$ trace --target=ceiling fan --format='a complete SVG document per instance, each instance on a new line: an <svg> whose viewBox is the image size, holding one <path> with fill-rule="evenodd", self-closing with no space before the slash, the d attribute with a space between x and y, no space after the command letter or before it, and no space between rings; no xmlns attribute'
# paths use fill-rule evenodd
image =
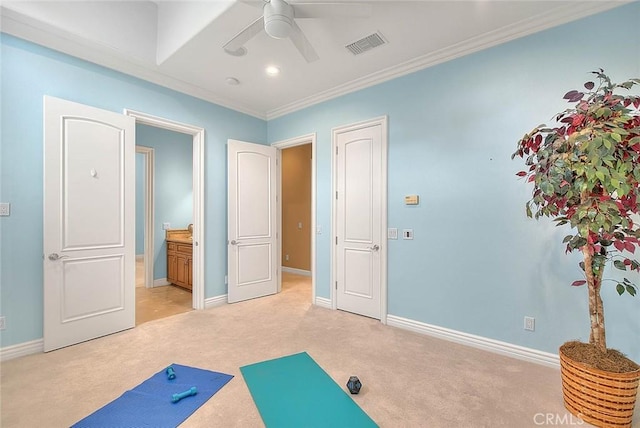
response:
<svg viewBox="0 0 640 428"><path fill-rule="evenodd" d="M245 0L244 2L252 5L259 4L263 7L263 16L255 20L226 43L223 47L228 54L239 56L247 52L243 45L264 30L270 37L278 39L289 38L300 53L308 63L318 60L319 56L298 25L295 20L303 18L325 18L346 17L355 18L369 17L371 13L371 5L362 3L322 2L297 2L290 0L291 4L284 0L266 0L258 2Z"/></svg>

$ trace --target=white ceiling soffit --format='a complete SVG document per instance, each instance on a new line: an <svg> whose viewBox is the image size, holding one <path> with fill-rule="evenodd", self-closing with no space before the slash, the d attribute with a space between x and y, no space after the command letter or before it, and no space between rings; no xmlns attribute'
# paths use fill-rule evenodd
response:
<svg viewBox="0 0 640 428"><path fill-rule="evenodd" d="M261 0L172 1L21 1L0 3L0 30L9 34L261 119L272 119L323 101L395 78L530 34L628 3L629 1L554 0L550 1L390 1L376 0L364 2L372 5L373 14L370 18L346 19L300 19L298 23L321 58L308 65L289 41L271 39L263 32L245 44L248 53L243 57L234 57L223 52L222 45L261 14ZM357 56L352 55L344 46L377 31L383 34L388 43ZM272 61L281 67L283 73L276 79L266 77L263 71L265 63ZM224 82L235 77L241 84L232 86ZM324 0L303 0L320 3Z"/></svg>
<svg viewBox="0 0 640 428"><path fill-rule="evenodd" d="M157 1L157 20L158 24L157 37L157 64L162 64L185 44L234 4L234 0L226 1L219 0L215 1L187 2L171 1Z"/></svg>

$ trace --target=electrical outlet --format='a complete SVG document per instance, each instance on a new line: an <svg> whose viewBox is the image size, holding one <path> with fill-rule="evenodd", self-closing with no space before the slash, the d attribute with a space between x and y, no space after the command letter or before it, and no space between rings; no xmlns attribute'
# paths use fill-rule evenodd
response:
<svg viewBox="0 0 640 428"><path fill-rule="evenodd" d="M6 326L5 322L5 318L4 316L0 316L0 330L5 330Z"/></svg>
<svg viewBox="0 0 640 428"><path fill-rule="evenodd" d="M388 239L395 240L399 239L398 238L398 229L396 228L388 228Z"/></svg>
<svg viewBox="0 0 640 428"><path fill-rule="evenodd" d="M289 256L287 253L285 256L285 261L289 261Z"/></svg>
<svg viewBox="0 0 640 428"><path fill-rule="evenodd" d="M10 203L0 203L0 216L10 216Z"/></svg>
<svg viewBox="0 0 640 428"><path fill-rule="evenodd" d="M526 316L524 318L524 329L528 331L535 331L535 318Z"/></svg>
<svg viewBox="0 0 640 428"><path fill-rule="evenodd" d="M228 284L228 277L226 274L224 278L224 283L227 284Z"/></svg>
<svg viewBox="0 0 640 428"><path fill-rule="evenodd" d="M163 230L169 230L170 228L170 223L168 222L164 222L162 226Z"/></svg>

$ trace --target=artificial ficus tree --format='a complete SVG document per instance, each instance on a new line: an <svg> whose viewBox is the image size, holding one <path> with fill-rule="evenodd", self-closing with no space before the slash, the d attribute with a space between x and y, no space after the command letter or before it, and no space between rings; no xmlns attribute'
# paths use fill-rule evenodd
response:
<svg viewBox="0 0 640 428"><path fill-rule="evenodd" d="M591 325L590 342L602 351L606 351L606 340L603 305L600 292L604 282L614 284L618 293L636 296L637 286L626 277L622 281L602 279L605 265L612 262L615 268L625 271L640 271L640 264L634 257L636 251L640 252L640 227L632 219L640 210L640 96L629 94L635 85L640 85L640 79L631 79L619 84L615 83L601 70L593 72L595 79L584 84L585 91L571 90L563 96L572 106L555 116L555 127L540 125L522 137L512 158L517 156L524 159L529 169L516 173L533 184L533 197L525 206L528 217L550 217L559 226L570 224L573 233L564 238L566 252L581 251L583 256L580 266L584 273L584 279L573 281L572 286L586 285L588 289L590 321Z"/></svg>

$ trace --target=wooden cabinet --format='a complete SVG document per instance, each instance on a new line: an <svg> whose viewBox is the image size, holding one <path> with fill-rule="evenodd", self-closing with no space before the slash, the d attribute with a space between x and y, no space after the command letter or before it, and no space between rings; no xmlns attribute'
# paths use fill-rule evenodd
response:
<svg viewBox="0 0 640 428"><path fill-rule="evenodd" d="M192 291L192 244L173 242L169 241L167 244L167 280L171 283Z"/></svg>

